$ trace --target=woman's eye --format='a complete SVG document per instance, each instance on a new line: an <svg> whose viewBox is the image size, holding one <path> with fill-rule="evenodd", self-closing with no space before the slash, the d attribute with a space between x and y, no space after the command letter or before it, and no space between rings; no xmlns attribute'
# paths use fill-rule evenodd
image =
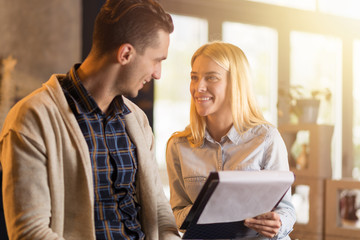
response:
<svg viewBox="0 0 360 240"><path fill-rule="evenodd" d="M219 79L215 76L209 76L208 75L207 80L211 81L215 81Z"/></svg>

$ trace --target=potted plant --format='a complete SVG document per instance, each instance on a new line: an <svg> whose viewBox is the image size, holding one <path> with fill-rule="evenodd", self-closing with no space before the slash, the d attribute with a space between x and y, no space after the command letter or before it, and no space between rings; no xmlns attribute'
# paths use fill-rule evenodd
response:
<svg viewBox="0 0 360 240"><path fill-rule="evenodd" d="M293 113L297 118L299 123L316 123L318 116L319 109L320 105L320 101L323 99L327 101L330 101L332 95L330 90L328 88L320 89L309 90L300 85L291 85L290 87L284 88L284 87L279 89L279 96L283 97L283 99L287 100L290 107L290 113Z"/></svg>

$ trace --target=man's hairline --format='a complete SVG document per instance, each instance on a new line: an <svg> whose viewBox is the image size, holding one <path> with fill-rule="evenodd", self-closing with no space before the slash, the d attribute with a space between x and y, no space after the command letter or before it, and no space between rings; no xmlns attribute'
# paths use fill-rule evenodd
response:
<svg viewBox="0 0 360 240"><path fill-rule="evenodd" d="M145 46L144 45L142 49L139 49L134 45L130 43L128 44L131 44L139 55L142 56L144 55L147 49L151 48L155 49L156 48L160 45L160 36L159 36L161 31L165 33L166 34L171 35L169 34L173 33L163 28L159 28L156 32L156 37L155 41L149 42L151 43Z"/></svg>

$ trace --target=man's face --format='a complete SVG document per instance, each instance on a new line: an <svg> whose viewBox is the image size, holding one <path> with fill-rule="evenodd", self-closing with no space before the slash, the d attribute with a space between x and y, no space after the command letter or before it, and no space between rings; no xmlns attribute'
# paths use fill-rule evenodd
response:
<svg viewBox="0 0 360 240"><path fill-rule="evenodd" d="M161 75L161 64L167 57L170 38L169 37L169 33L159 29L158 34L157 45L148 47L144 50L143 54L136 53L131 63L127 66L126 75L124 81L123 95L131 97L136 97L140 89L142 89L145 84L150 82L153 79L160 79ZM156 39L153 40L156 41Z"/></svg>

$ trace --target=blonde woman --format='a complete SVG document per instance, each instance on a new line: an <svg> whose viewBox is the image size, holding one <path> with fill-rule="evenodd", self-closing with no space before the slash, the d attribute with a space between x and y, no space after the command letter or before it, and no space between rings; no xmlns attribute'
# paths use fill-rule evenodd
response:
<svg viewBox="0 0 360 240"><path fill-rule="evenodd" d="M170 186L170 203L179 228L188 213L207 177L211 171L232 170L288 170L287 149L277 129L264 119L260 109L257 105L250 84L250 78L248 61L242 50L231 44L220 42L213 42L204 45L195 52L191 60L191 79L190 90L191 94L190 123L184 131L176 133L169 139L166 152L167 164ZM256 239L291 239L288 235L291 231L296 220L295 211L291 202L291 194L289 190L275 210L244 221L246 226L258 232Z"/></svg>

